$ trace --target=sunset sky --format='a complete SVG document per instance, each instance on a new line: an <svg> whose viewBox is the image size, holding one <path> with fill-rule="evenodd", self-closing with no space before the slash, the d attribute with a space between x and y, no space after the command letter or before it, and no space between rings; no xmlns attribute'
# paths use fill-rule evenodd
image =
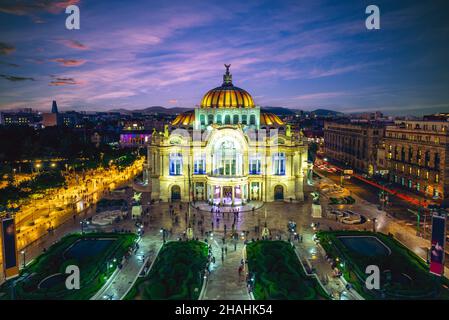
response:
<svg viewBox="0 0 449 320"><path fill-rule="evenodd" d="M262 106L279 106L307 110L323 108L346 112L354 112L379 110L389 114L425 114L449 110L449 13L447 1L402 1L213 1L209 0L157 1L76 1L48 0L26 1L3 0L0 4L0 110L27 107L49 111L54 98L62 110L79 110L102 111L118 108L137 109L158 105L169 107L194 107L209 89L221 85L224 63L230 63L234 84L250 92L256 103ZM365 25L365 7L370 4L379 5L381 12L381 30L366 30ZM65 6L77 3L81 12L81 30L65 29Z"/></svg>

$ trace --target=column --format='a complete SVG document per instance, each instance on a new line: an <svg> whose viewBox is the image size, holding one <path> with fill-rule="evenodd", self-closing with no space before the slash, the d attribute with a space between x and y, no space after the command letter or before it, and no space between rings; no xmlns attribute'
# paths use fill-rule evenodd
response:
<svg viewBox="0 0 449 320"><path fill-rule="evenodd" d="M220 186L220 197L219 201L220 199L220 204L223 204L223 188L224 187Z"/></svg>
<svg viewBox="0 0 449 320"><path fill-rule="evenodd" d="M235 187L237 186L232 186L232 204L234 204L235 196Z"/></svg>

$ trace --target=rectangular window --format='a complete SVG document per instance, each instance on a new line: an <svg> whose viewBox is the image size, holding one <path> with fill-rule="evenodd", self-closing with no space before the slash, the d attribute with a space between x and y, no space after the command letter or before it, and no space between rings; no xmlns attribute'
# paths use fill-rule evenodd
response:
<svg viewBox="0 0 449 320"><path fill-rule="evenodd" d="M199 157L195 158L194 163L194 168L193 173L196 174L204 174L206 173L205 158L205 154L204 154Z"/></svg>
<svg viewBox="0 0 449 320"><path fill-rule="evenodd" d="M251 156L249 162L249 174L251 174L256 175L261 174L261 158L259 154L256 154L258 155Z"/></svg>
<svg viewBox="0 0 449 320"><path fill-rule="evenodd" d="M274 175L285 175L285 171L286 163L285 153L276 153L272 155L274 156L273 157L272 161L273 165L273 169L272 171Z"/></svg>
<svg viewBox="0 0 449 320"><path fill-rule="evenodd" d="M181 153L170 153L169 159L169 163L170 175L182 175L182 157Z"/></svg>

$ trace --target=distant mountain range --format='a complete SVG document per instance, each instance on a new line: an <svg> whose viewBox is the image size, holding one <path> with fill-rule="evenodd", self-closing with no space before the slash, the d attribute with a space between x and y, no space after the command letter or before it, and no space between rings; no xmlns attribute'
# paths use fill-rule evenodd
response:
<svg viewBox="0 0 449 320"><path fill-rule="evenodd" d="M317 109L313 111L303 111L296 109L292 109L284 107L279 107L268 106L264 107L260 107L263 112L268 112L273 113L279 116L286 116L298 114L302 113L305 114L313 114L319 116L331 117L334 116L339 116L343 115L343 113L325 109ZM161 106L153 106L143 109L134 110L122 109L114 109L109 112L119 112L123 114L141 113L142 114L164 114L173 115L186 112L192 110L192 108L184 108L180 107L168 108Z"/></svg>
<svg viewBox="0 0 449 320"><path fill-rule="evenodd" d="M193 109L191 108L184 108L180 107L168 108L160 106L154 106L143 109L132 110L124 109L114 109L109 111L112 112L119 112L123 114L141 113L142 114L168 114L172 115L182 113Z"/></svg>
<svg viewBox="0 0 449 320"><path fill-rule="evenodd" d="M316 110L309 112L317 116L328 117L343 116L344 114L344 113L331 110L323 109L316 109Z"/></svg>

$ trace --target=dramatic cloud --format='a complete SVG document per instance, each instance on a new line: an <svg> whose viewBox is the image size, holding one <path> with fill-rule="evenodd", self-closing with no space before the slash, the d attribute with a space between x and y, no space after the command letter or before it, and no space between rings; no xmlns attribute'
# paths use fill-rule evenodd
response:
<svg viewBox="0 0 449 320"><path fill-rule="evenodd" d="M69 78L52 76L53 80L48 84L51 86L57 86L74 85L78 85L82 83L77 81L73 78Z"/></svg>
<svg viewBox="0 0 449 320"><path fill-rule="evenodd" d="M135 95L135 93L131 91L115 91L117 92L112 92L100 95L94 95L89 99L93 100L97 100L114 99L122 98L126 97L130 97Z"/></svg>
<svg viewBox="0 0 449 320"><path fill-rule="evenodd" d="M26 81L29 80L34 81L35 79L31 77L26 77L16 76L10 75L0 74L0 78L1 78L14 82L22 81Z"/></svg>
<svg viewBox="0 0 449 320"><path fill-rule="evenodd" d="M71 67L83 65L86 61L87 60L79 59L71 59L58 58L54 59L50 59L50 61L59 63L61 65L67 67Z"/></svg>
<svg viewBox="0 0 449 320"><path fill-rule="evenodd" d="M204 93L222 83L223 63L231 63L234 84L247 90L259 105L281 106L311 110L323 105L341 110L359 109L375 110L400 105L446 106L449 101L448 54L446 15L442 5L447 0L437 0L439 5L431 6L416 0L378 1L382 14L381 30L367 31L365 27L365 3L325 0L313 1L247 1L229 0L226 6L216 1L192 0L172 0L168 1L142 0L127 1L111 0L87 1L81 7L81 31L68 31L64 26L65 6L79 1L46 0L28 1L0 0L2 31L0 50L0 74L19 73L10 68L11 64L20 64L20 73L49 81L23 81L20 86L9 81L0 81L0 108L10 105L49 106L49 97L57 99L67 108L107 110L113 107L136 109L154 105L191 107L199 103ZM45 25L35 26L37 20L45 20ZM15 15L27 16L33 19L24 19ZM48 80L49 74L57 75Z"/></svg>
<svg viewBox="0 0 449 320"><path fill-rule="evenodd" d="M21 0L17 1L13 0L3 0L0 6L0 12L16 15L23 16L25 15L34 16L37 14L44 12L55 14L59 13L64 10L68 6L73 4L77 4L81 1L77 0Z"/></svg>
<svg viewBox="0 0 449 320"><path fill-rule="evenodd" d="M7 55L15 51L15 47L14 47L11 45L1 42L0 43L0 54Z"/></svg>
<svg viewBox="0 0 449 320"><path fill-rule="evenodd" d="M88 48L87 46L78 41L74 40L71 40L64 39L60 40L57 40L57 43L58 42L69 48L81 50L87 50Z"/></svg>

